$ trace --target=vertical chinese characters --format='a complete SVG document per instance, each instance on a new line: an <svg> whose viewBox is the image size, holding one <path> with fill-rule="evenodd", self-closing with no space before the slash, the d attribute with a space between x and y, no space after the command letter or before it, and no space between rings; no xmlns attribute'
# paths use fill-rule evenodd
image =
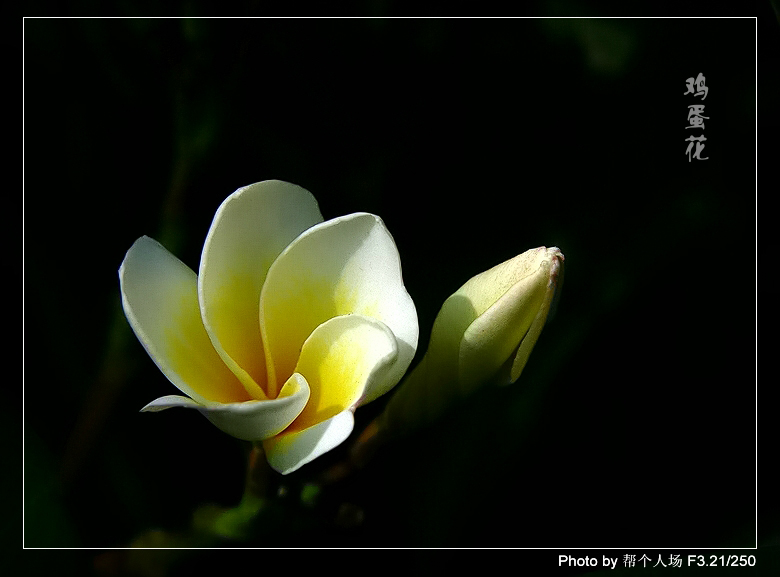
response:
<svg viewBox="0 0 780 577"><path fill-rule="evenodd" d="M684 128L689 129L699 129L704 130L705 127L704 120L710 118L704 115L704 111L705 105L701 104L688 105L688 121L689 125ZM685 139L689 143L686 150L689 162L694 158L698 160L705 160L709 157L702 157L701 155L705 146L704 142L707 140L703 134L697 135L692 135ZM686 82L687 89L684 95L693 94L694 97L701 97L701 101L705 99L708 93L708 88L705 84L705 78L701 72L695 79L692 77L688 78Z"/></svg>

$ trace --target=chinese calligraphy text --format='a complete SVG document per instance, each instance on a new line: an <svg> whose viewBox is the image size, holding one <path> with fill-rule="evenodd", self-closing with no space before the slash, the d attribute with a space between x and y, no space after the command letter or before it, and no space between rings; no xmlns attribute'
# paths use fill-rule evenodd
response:
<svg viewBox="0 0 780 577"><path fill-rule="evenodd" d="M704 130L705 126L704 121L710 117L704 115L705 104L693 104L688 106L688 121L689 125L684 128L689 129L699 129ZM701 155L705 146L704 142L707 140L703 134L697 136L692 134L685 141L689 143L686 150L689 162L693 159L702 160L709 158ZM684 95L692 94L695 97L700 97L703 101L708 93L708 88L705 84L705 78L701 72L695 79L692 77L688 78L686 82L687 89Z"/></svg>

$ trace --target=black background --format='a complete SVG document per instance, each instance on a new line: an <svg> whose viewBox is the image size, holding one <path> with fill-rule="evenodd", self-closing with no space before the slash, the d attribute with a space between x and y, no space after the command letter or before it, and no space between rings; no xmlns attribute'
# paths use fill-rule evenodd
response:
<svg viewBox="0 0 780 577"><path fill-rule="evenodd" d="M305 511L290 503L278 530L265 532L259 546L438 547L745 547L756 546L757 220L756 153L756 21L752 19L345 19L29 19L24 21L24 418L25 546L30 547L121 547L153 528L175 531L188 527L193 509L207 502L232 507L241 496L247 447L190 410L141 415L139 408L156 397L176 392L143 351L120 311L117 270L131 242L144 233L158 239L195 270L214 210L235 188L272 177L302 185L316 196L326 219L358 210L383 217L400 250L406 286L417 304L423 353L433 318L444 299L473 275L536 245L559 246L566 256L566 277L557 313L545 329L520 381L510 388L490 389L413 438L387 446L365 470L326 492L322 509ZM685 154L688 104L705 104L706 160L689 162ZM360 528L322 530L321 519L342 502L355 503L365 514ZM338 449L288 477L273 479L293 494L308 479L343 456ZM686 78L704 73L709 91L705 101L684 94ZM777 135L777 114L761 101L760 131ZM385 405L381 399L357 412L357 432ZM768 9L763 41L776 50L777 27ZM775 91L776 73L759 87ZM758 524L769 537L774 526Z"/></svg>

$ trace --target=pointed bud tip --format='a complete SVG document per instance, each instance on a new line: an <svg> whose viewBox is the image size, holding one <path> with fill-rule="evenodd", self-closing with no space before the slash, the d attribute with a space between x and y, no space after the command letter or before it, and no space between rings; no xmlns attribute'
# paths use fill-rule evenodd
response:
<svg viewBox="0 0 780 577"><path fill-rule="evenodd" d="M554 247L547 248L547 254L551 261L550 278L550 285L557 283L558 277L562 270L565 259L564 255L558 247L552 246Z"/></svg>

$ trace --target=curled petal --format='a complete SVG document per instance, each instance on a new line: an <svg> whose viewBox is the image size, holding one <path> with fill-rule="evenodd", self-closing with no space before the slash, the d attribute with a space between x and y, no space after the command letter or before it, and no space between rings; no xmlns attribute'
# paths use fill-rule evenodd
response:
<svg viewBox="0 0 780 577"><path fill-rule="evenodd" d="M385 382L370 391L366 403L397 383L410 364L416 348L418 336L417 316L413 303L403 284L399 255L392 237L379 217L364 213L356 213L324 222L305 231L280 255L271 267L261 294L260 307L260 320L269 367L269 391L280 384L294 369L303 343L317 326L334 317L353 313L379 320L387 326L397 339L398 355L385 377Z"/></svg>
<svg viewBox="0 0 780 577"><path fill-rule="evenodd" d="M140 410L143 412L158 412L167 409L176 407L193 408L203 408L204 405L188 397L177 395L169 395L158 398L149 403Z"/></svg>
<svg viewBox="0 0 780 577"><path fill-rule="evenodd" d="M316 201L308 191L295 185L279 181L264 181L239 189L225 200L216 213L203 248L198 279L200 305L204 324L214 346L222 359L238 377L253 398L265 399L266 368L259 322L259 304L261 290L270 266L282 251L304 230L323 220Z"/></svg>
<svg viewBox="0 0 780 577"><path fill-rule="evenodd" d="M279 435L263 442L263 446L269 463L274 469L283 474L291 473L321 455L337 446L348 438L354 427L354 417L352 411L346 410L320 423L299 431Z"/></svg>
<svg viewBox="0 0 780 577"><path fill-rule="evenodd" d="M218 402L226 403L246 401L250 398L243 386L220 358L212 345L201 320L197 294L197 280L194 272L157 242L148 237L140 237L127 253L119 271L122 302L127 319L145 349L164 374L179 390L199 403Z"/></svg>
<svg viewBox="0 0 780 577"><path fill-rule="evenodd" d="M315 329L304 344L295 371L305 376L311 388L311 396L304 410L290 426L290 431L301 430L328 419L345 410L354 409L367 394L377 394L377 387L383 387L387 381L386 376L397 357L398 351L395 337L383 323L360 315L346 315L330 319Z"/></svg>
<svg viewBox="0 0 780 577"><path fill-rule="evenodd" d="M237 438L252 441L259 441L272 437L287 428L296 418L307 403L310 393L309 387L304 377L296 373L290 377L277 398L272 400L254 400L238 403L200 403L185 397L174 395L159 398L145 406L141 411L158 411L174 407L193 408L200 412L221 430Z"/></svg>

